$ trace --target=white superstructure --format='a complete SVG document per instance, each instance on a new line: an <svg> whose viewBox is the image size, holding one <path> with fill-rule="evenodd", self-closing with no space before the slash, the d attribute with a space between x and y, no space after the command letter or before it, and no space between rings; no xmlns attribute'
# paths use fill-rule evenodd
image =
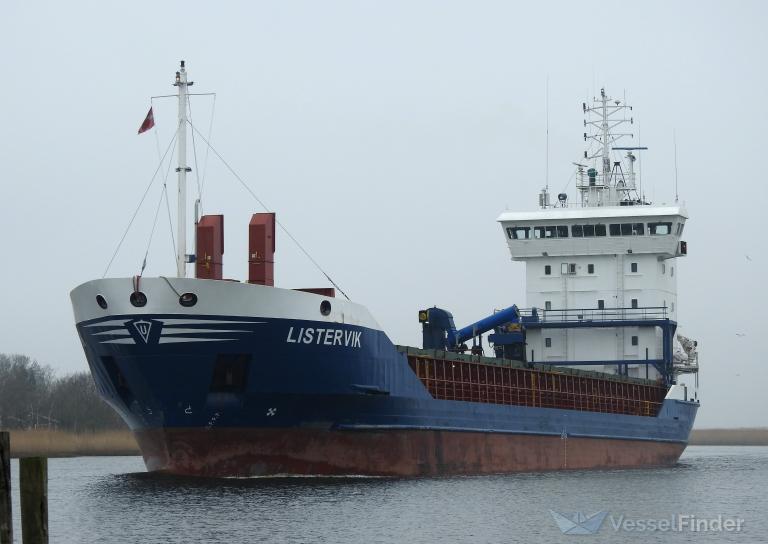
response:
<svg viewBox="0 0 768 544"><path fill-rule="evenodd" d="M688 215L682 205L652 205L645 202L636 186L634 166L636 147L615 147L616 140L629 134L616 133L619 126L633 121L623 116L630 108L618 100L612 100L602 91L593 108L584 104L585 126L594 128L594 134L584 133L585 142L597 142L599 149L583 155L593 166L576 163L579 203L569 203L566 194L560 194L556 204L551 205L548 190L544 189L539 198L540 210L532 212L504 212L499 217L513 260L526 262L526 306L536 308L544 320L581 321L636 320L666 318L677 321L677 258L686 254L687 248L681 238ZM659 374L651 365L632 365L631 361L644 359L657 360L663 357L662 333L652 326L545 329L529 330L526 340L528 361L554 363L561 361L625 361L624 372L631 376L645 377L654 378ZM617 372L617 365L596 364L594 370ZM626 153L623 160L611 161L611 152Z"/></svg>

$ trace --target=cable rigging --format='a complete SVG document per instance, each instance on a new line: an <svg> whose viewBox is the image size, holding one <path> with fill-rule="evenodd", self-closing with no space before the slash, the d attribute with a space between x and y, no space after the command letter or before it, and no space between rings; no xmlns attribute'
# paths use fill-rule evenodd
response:
<svg viewBox="0 0 768 544"><path fill-rule="evenodd" d="M246 190L268 213L271 209L260 199L250 187L238 174L222 156L188 119L188 123L192 129L194 135L196 131L198 135L215 155ZM296 245L300 250L325 277L347 300L352 300L342 289L329 275L310 254L276 217L275 222L282 230Z"/></svg>
<svg viewBox="0 0 768 544"><path fill-rule="evenodd" d="M105 278L118 253L136 217L163 164L164 159L172 147L176 139L176 136L174 136L155 170L149 183L146 188L121 237L114 252L108 263L101 278Z"/></svg>

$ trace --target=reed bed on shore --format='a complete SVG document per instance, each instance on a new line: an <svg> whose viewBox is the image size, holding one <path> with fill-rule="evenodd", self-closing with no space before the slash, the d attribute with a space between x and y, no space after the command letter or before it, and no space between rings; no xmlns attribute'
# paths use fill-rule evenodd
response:
<svg viewBox="0 0 768 544"><path fill-rule="evenodd" d="M768 445L768 428L737 428L735 429L693 429L689 443L692 445Z"/></svg>
<svg viewBox="0 0 768 544"><path fill-rule="evenodd" d="M43 429L33 430L10 430L11 457L43 456L48 457L91 456L112 455L140 455L139 449L132 434L129 430L116 430L78 433Z"/></svg>
<svg viewBox="0 0 768 544"><path fill-rule="evenodd" d="M136 442L130 430L115 430L77 433L64 431L41 429L32 430L10 430L12 457L44 456L49 457L132 455L141 455ZM757 445L768 446L768 428L739 428L735 429L694 429L688 442L692 445Z"/></svg>

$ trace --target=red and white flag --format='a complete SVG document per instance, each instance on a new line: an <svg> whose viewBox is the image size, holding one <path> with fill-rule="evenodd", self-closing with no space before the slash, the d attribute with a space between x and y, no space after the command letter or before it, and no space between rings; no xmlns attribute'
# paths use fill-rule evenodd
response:
<svg viewBox="0 0 768 544"><path fill-rule="evenodd" d="M154 127L155 123L154 121L153 110L151 106L145 118L138 131L138 134L142 134L142 133L147 131Z"/></svg>

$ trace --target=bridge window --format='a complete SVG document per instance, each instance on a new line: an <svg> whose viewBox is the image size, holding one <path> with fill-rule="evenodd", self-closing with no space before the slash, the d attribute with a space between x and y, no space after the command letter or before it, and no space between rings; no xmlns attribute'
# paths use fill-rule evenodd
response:
<svg viewBox="0 0 768 544"><path fill-rule="evenodd" d="M571 228L573 238L574 237L585 237L606 236L606 226L602 224L593 225L589 224L583 225L573 225Z"/></svg>
<svg viewBox="0 0 768 544"><path fill-rule="evenodd" d="M644 235L644 223L624 223L622 224L609 224L609 232L611 236L640 236Z"/></svg>
<svg viewBox="0 0 768 544"><path fill-rule="evenodd" d="M544 270L545 275L551 275L551 265L545 265Z"/></svg>
<svg viewBox="0 0 768 544"><path fill-rule="evenodd" d="M536 239L543 239L568 238L568 226L536 226L532 228L533 230L533 237ZM514 236L513 234L509 234L510 238Z"/></svg>
<svg viewBox="0 0 768 544"><path fill-rule="evenodd" d="M507 234L510 239L531 239L531 227L508 227L506 230Z"/></svg>
<svg viewBox="0 0 768 544"><path fill-rule="evenodd" d="M530 227L509 227L507 230L509 238L518 240L523 239L530 239Z"/></svg>
<svg viewBox="0 0 768 544"><path fill-rule="evenodd" d="M667 235L671 233L672 223L670 222L658 222L654 223L648 223L649 235Z"/></svg>
<svg viewBox="0 0 768 544"><path fill-rule="evenodd" d="M564 275L575 275L576 273L576 264L574 263L561 263L561 274Z"/></svg>

